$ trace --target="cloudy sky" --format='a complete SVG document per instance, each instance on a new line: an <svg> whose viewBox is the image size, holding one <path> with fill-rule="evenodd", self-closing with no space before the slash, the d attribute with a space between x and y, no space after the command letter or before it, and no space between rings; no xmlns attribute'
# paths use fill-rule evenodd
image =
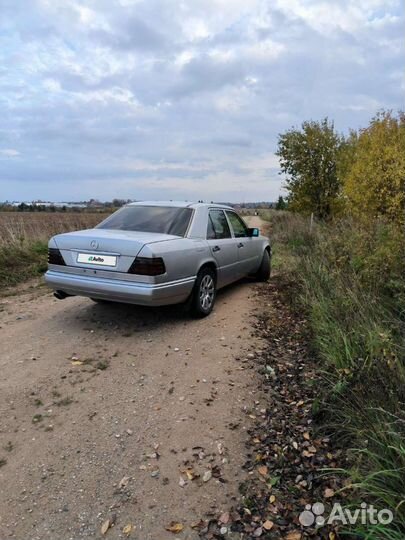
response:
<svg viewBox="0 0 405 540"><path fill-rule="evenodd" d="M331 117L340 131L364 126L379 108L403 109L405 66L403 40L405 18L402 0L0 0L0 200L66 200L126 198L167 198L241 201L274 200L281 191L282 178L278 175L276 155L277 134L307 119Z"/></svg>

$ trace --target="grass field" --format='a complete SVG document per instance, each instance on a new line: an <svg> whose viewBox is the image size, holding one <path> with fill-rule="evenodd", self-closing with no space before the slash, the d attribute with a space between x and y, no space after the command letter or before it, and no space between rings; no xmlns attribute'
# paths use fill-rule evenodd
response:
<svg viewBox="0 0 405 540"><path fill-rule="evenodd" d="M401 232L394 227L380 221L373 221L363 225L347 219L328 223L315 223L311 230L310 219L288 212L262 211L261 216L269 222L273 246L275 271L287 274L297 290L293 301L297 309L305 311L312 335L312 346L325 381L316 408L320 428L334 439L337 446L344 446L350 457L351 467L341 473L349 478L347 487L352 501L356 504L363 500L370 501L379 509L387 508L394 512L396 519L389 525L357 525L354 531L358 538L373 540L403 540L405 536L405 345L405 296L403 238Z"/></svg>
<svg viewBox="0 0 405 540"><path fill-rule="evenodd" d="M57 212L53 213L37 212L0 212L0 290L40 274L46 270L47 258L47 244L50 237L56 234L81 229L92 228L109 214L89 212L71 213Z"/></svg>

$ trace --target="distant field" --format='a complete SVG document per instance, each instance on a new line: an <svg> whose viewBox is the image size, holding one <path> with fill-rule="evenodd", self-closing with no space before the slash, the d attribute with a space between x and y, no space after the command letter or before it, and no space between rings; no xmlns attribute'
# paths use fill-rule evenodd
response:
<svg viewBox="0 0 405 540"><path fill-rule="evenodd" d="M53 213L43 212L0 212L0 290L5 287L14 285L31 277L42 274L46 270L47 262L47 245L49 238L55 234L94 227L98 223L110 214L89 212L71 213L57 212Z"/></svg>
<svg viewBox="0 0 405 540"><path fill-rule="evenodd" d="M50 236L60 233L65 232L93 227L110 214L108 213L101 213L87 212L73 213L57 212L53 213L47 212L0 212L0 247L7 246L20 246L35 241L47 242Z"/></svg>

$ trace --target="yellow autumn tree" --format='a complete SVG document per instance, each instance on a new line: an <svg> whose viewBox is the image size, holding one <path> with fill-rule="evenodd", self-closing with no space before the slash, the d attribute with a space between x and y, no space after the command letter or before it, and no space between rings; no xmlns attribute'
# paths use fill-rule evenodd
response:
<svg viewBox="0 0 405 540"><path fill-rule="evenodd" d="M343 193L346 199L348 209L353 215L367 219L382 217L391 222L404 226L405 198L405 116L402 112L395 116L390 112L385 111L380 113L372 120L367 128L360 131L351 141L352 147L350 151L350 163L345 166L343 182Z"/></svg>

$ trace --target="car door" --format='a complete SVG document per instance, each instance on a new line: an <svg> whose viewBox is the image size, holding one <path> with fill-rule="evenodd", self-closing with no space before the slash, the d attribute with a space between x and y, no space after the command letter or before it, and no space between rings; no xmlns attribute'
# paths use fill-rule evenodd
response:
<svg viewBox="0 0 405 540"><path fill-rule="evenodd" d="M249 236L248 228L244 222L237 213L226 209L226 214L231 226L232 231L236 241L240 271L243 276L255 271L258 265L258 258L257 243L254 237Z"/></svg>
<svg viewBox="0 0 405 540"><path fill-rule="evenodd" d="M232 237L228 221L223 210L219 209L210 209L208 214L207 233L207 242L214 258L217 263L217 286L221 287L240 278L238 255L238 249L234 238Z"/></svg>

